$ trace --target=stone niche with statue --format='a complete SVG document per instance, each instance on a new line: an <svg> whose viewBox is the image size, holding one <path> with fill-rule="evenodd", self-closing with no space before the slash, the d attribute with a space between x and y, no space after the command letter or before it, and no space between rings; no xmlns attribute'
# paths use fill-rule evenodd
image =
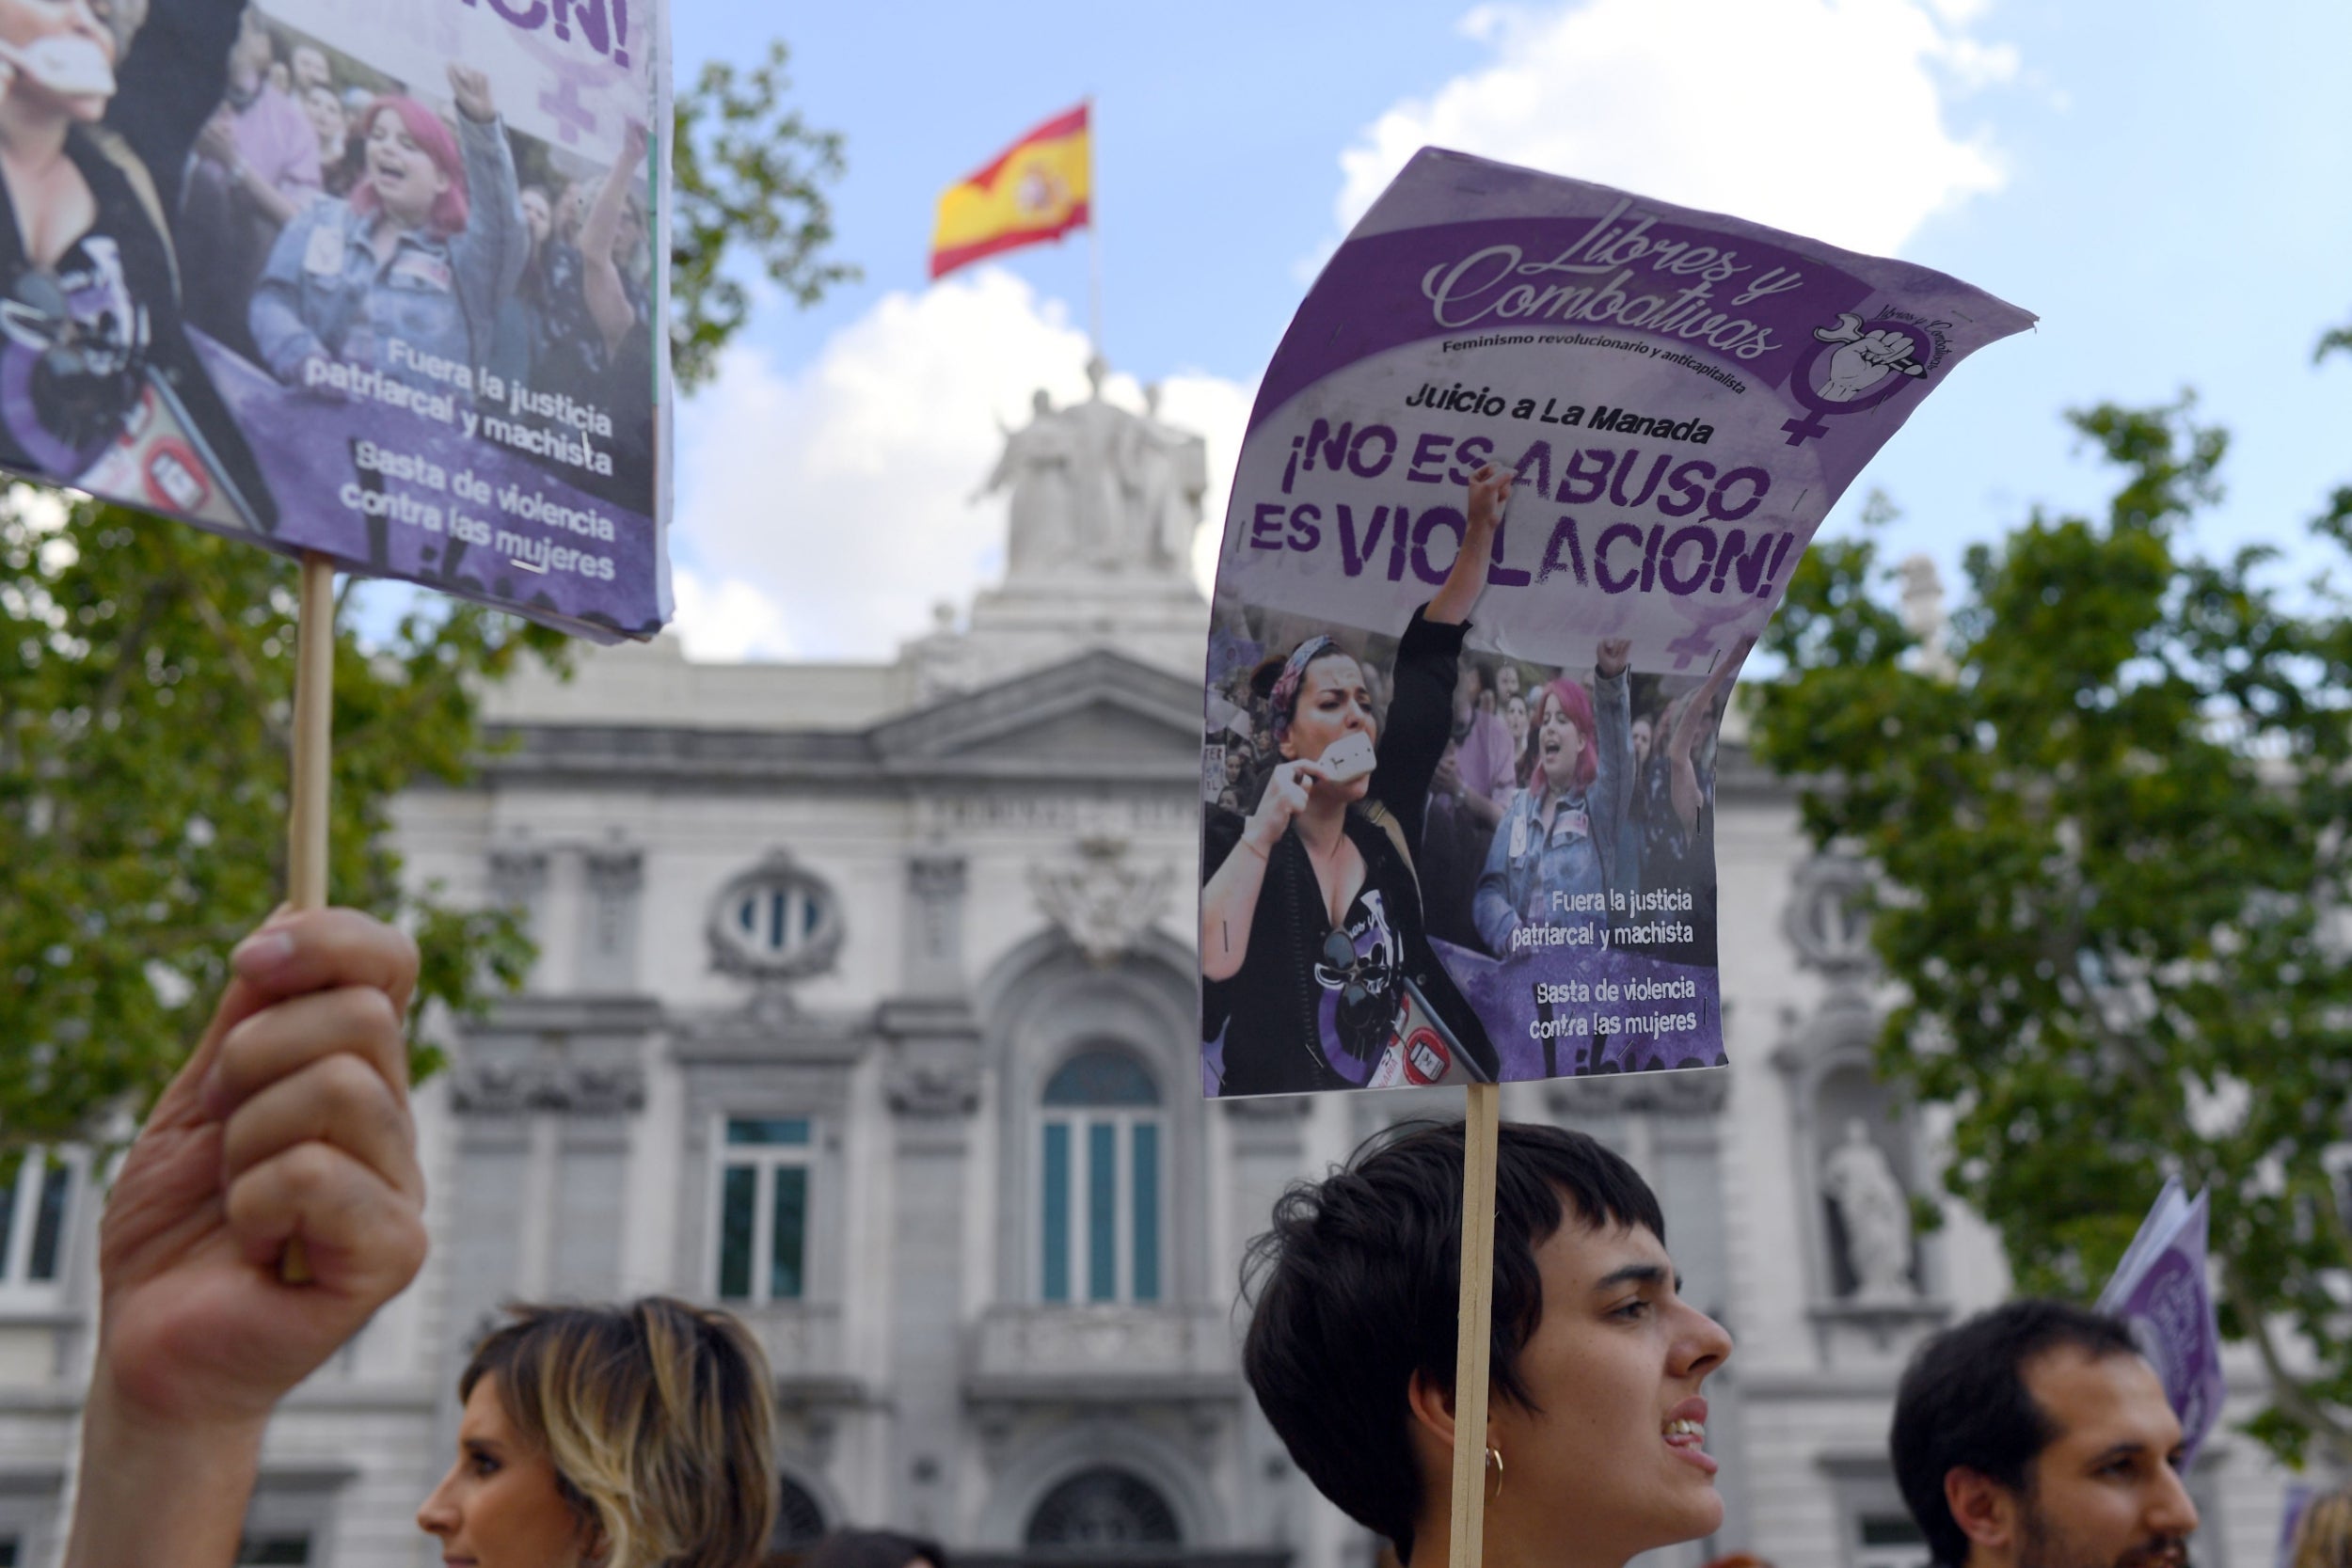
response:
<svg viewBox="0 0 2352 1568"><path fill-rule="evenodd" d="M904 646L919 700L929 700L984 686L1094 646L1113 648L1137 660L1198 679L1209 612L1192 576L1192 553L1210 478L1204 439L1159 420L1157 388L1147 389L1147 411L1140 415L1104 400L1107 365L1098 356L1088 365L1090 397L1058 409L1043 389L1034 393L1029 422L1005 432L1002 454L971 498L976 504L1003 491L1009 495L1005 578L976 596L966 626L957 626L952 606L941 606L935 629Z"/></svg>

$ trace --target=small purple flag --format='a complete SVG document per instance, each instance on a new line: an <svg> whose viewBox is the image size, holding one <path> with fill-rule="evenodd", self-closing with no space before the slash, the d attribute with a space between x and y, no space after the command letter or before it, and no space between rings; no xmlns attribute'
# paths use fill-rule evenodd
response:
<svg viewBox="0 0 2352 1568"><path fill-rule="evenodd" d="M2098 1301L2098 1309L2122 1319L2158 1374L2184 1430L2184 1465L2191 1460L2218 1419L2227 1389L2220 1363L2220 1336L2206 1268L2210 1212L2204 1192L2187 1199L2178 1178L2169 1179Z"/></svg>

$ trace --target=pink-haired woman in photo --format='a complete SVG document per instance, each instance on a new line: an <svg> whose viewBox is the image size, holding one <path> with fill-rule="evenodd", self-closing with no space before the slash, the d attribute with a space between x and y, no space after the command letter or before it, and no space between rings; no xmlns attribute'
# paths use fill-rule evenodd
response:
<svg viewBox="0 0 2352 1568"><path fill-rule="evenodd" d="M453 64L448 71L457 111L456 130L417 100L396 95L378 98L361 115L361 174L345 198L315 201L282 230L252 299L249 323L256 344L272 372L290 386L328 398L343 393L329 367L342 361L434 392L466 392L429 362L469 368L489 363L500 305L516 288L530 252L514 161L484 73Z"/></svg>

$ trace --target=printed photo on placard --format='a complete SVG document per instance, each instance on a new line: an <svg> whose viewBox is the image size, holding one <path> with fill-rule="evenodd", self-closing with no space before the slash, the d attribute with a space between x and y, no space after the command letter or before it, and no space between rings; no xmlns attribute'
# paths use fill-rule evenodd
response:
<svg viewBox="0 0 2352 1568"><path fill-rule="evenodd" d="M1208 1075L1227 1092L1274 1092L1322 1067L1357 1087L1518 1079L1720 1063L1720 1032L1706 1025L1716 1006L1716 894L1713 846L1717 736L1738 660L1727 657L1701 676L1632 671L1606 645L1575 669L1467 650L1452 659L1402 646L1399 637L1220 601L1210 689L1232 706L1203 786L1211 875L1260 804L1272 773L1292 756L1317 757L1339 784L1369 775L1365 797L1396 821L1420 821L1418 836L1388 847L1410 888L1365 887L1311 965L1284 963L1283 972L1313 983L1319 1053L1288 1050L1294 1006L1260 997L1209 1043ZM1417 902L1419 932L1459 994L1413 999L1399 913ZM1375 763L1382 746L1391 757L1435 756L1418 799L1391 805ZM1326 736L1315 733L1327 692L1359 684L1368 726ZM1439 1046L1413 1053L1391 1022L1399 1001L1437 1010ZM1305 900L1334 899L1343 890L1325 879ZM1564 953L1583 958L1573 976L1559 975ZM1284 941L1278 927L1252 941Z"/></svg>
<svg viewBox="0 0 2352 1568"><path fill-rule="evenodd" d="M1582 182L1424 148L1359 222L1311 288L1264 375L1237 465L1219 560L1203 705L1202 1082L1212 1096L1513 1080L1724 1066L1713 820L1722 726L1733 682L1823 515L1883 443L1967 354L2031 324L2027 314L1938 273Z"/></svg>
<svg viewBox="0 0 2352 1568"><path fill-rule="evenodd" d="M394 7L351 0L165 0L95 8L0 0L15 21L0 43L0 91L16 121L49 127L61 140L50 179L10 188L10 223L0 227L0 466L288 551L323 550L345 566L496 602L594 637L650 636L668 615L659 426L666 363L663 246L656 243L668 106L659 12L650 0L567 0L551 8L433 0Z"/></svg>

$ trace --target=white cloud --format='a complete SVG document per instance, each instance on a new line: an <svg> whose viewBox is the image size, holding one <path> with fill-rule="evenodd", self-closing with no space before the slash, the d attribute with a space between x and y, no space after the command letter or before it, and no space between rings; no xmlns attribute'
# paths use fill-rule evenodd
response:
<svg viewBox="0 0 2352 1568"><path fill-rule="evenodd" d="M2015 75L2014 50L1969 35L1979 8L1973 0L1592 0L1561 11L1486 4L1467 14L1463 31L1494 49L1495 63L1384 113L1341 158L1343 181L1335 214L1344 231L1419 148L1431 144L1629 189L1660 199L1732 214L1867 252L1896 252L1937 209L2001 187L2005 175L1988 142L1958 138L1945 123L1947 97Z"/></svg>
<svg viewBox="0 0 2352 1568"><path fill-rule="evenodd" d="M683 410L677 544L691 566L676 573L679 622L691 656L885 658L930 626L933 604L962 604L1002 571L1006 499L970 499L1001 453L1003 426L1025 423L1032 391L1043 387L1059 405L1086 396L1087 339L1058 301L1041 301L1023 279L987 267L915 294L891 293L833 337L811 362L787 372L755 350L730 351L717 382ZM1212 437L1208 539L1222 521L1225 491L1249 401L1247 390L1214 376L1185 372L1164 382L1162 417ZM1110 401L1140 410L1144 397L1132 376L1113 374L1104 391Z"/></svg>
<svg viewBox="0 0 2352 1568"><path fill-rule="evenodd" d="M784 611L773 599L746 579L731 577L713 580L687 567L674 567L672 578L676 610L669 629L682 640L686 657L699 661L738 661L749 658L785 658L798 652L789 634Z"/></svg>

